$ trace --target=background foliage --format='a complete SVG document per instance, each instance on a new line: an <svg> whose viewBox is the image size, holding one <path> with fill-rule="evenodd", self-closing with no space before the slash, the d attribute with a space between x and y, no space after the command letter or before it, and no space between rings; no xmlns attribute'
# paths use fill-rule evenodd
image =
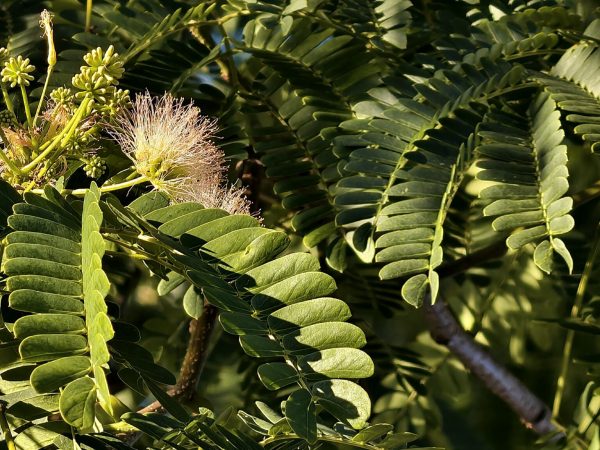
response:
<svg viewBox="0 0 600 450"><path fill-rule="evenodd" d="M58 56L47 91L71 85L89 51L114 45L119 89L188 98L219 123L216 143L226 156L229 180L244 189L258 218L192 202L176 203L146 182L113 190L136 170L108 133L117 101L103 103L93 89L95 114L104 117L91 140L80 139L63 161L66 169L53 173L51 164L32 180L8 180L0 185L0 220L2 228L1 422L5 448L298 449L302 448L599 449L597 250L599 245L600 19L595 1L560 0L295 0L137 1L13 0L0 4L0 38L11 56L22 55L38 68L28 90L34 106L46 81L47 53L37 23L43 6L54 14L54 40ZM505 398L493 397L484 378L446 342L431 338L430 299L452 309L462 329L549 407L554 432L540 435L524 426ZM26 123L25 109L17 89L11 91L18 123ZM190 348L197 361L187 365Z"/></svg>

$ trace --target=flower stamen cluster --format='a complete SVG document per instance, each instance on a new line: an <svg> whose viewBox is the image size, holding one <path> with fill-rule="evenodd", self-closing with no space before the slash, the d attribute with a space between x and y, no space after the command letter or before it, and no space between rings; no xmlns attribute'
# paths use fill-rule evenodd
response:
<svg viewBox="0 0 600 450"><path fill-rule="evenodd" d="M200 109L168 94L156 99L148 93L137 96L130 111L120 114L116 120L117 124L111 133L127 156L131 159L137 172L151 182L157 189L165 192L175 201L198 201L206 207L222 208L232 213L249 213L249 204L241 190L228 186L224 180L225 162L223 153L213 142L217 130L216 122L200 114Z"/></svg>

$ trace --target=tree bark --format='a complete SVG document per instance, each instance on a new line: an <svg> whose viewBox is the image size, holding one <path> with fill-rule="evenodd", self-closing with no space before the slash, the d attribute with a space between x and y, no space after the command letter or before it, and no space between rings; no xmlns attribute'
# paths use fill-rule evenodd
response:
<svg viewBox="0 0 600 450"><path fill-rule="evenodd" d="M431 335L436 342L447 347L462 363L466 368L480 379L488 389L508 405L519 416L526 426L540 435L559 432L559 430L551 420L551 413L549 408L532 392L524 384L490 356L482 346L474 341L473 337L464 331L442 298L438 296L437 302L433 306L428 296L424 305L426 322ZM561 434L556 437L560 438Z"/></svg>
<svg viewBox="0 0 600 450"><path fill-rule="evenodd" d="M170 396L179 398L185 400L191 399L196 392L197 384L205 364L211 335L215 324L218 313L217 308L212 305L205 303L203 314L199 319L191 319L189 326L189 337L188 344L184 358L181 365L179 377L176 385L167 391ZM156 401L138 411L140 413L156 412L162 409L160 402Z"/></svg>

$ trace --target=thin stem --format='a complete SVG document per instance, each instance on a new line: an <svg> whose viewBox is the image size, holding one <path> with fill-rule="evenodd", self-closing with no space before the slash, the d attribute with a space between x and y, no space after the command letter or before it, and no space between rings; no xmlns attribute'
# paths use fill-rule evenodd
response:
<svg viewBox="0 0 600 450"><path fill-rule="evenodd" d="M572 307L570 317L574 319L578 318L582 307L589 280L590 279L594 263L600 248L600 223L596 231L590 254L586 262L577 290L574 303ZM566 335L561 364L560 374L558 378L552 411L553 417L557 417L559 414L565 387L568 373L575 332L574 330L569 329Z"/></svg>
<svg viewBox="0 0 600 450"><path fill-rule="evenodd" d="M228 14L215 19L203 21L197 25L205 26L220 25L224 24L230 20L246 16L252 13L248 10L242 10L232 13Z"/></svg>
<svg viewBox="0 0 600 450"><path fill-rule="evenodd" d="M126 253L127 257L134 259L141 260L146 260L144 261L150 260L154 261L154 257L150 255L146 254L142 254L139 252L133 252L129 253ZM108 256L118 257L123 256L123 252L116 251L106 250L104 254Z"/></svg>
<svg viewBox="0 0 600 450"><path fill-rule="evenodd" d="M233 85L239 85L239 78L237 73L237 69L233 57L233 52L232 48L230 44L229 38L224 27L222 23L217 26L223 37L223 43L225 47L227 56L228 74L231 81Z"/></svg>
<svg viewBox="0 0 600 450"><path fill-rule="evenodd" d="M123 189L130 188L139 184L144 183L149 181L149 178L145 176L138 176L136 178L122 182L108 185L104 185L99 188L99 191L102 193L112 192ZM64 191L67 193L74 196L81 197L85 196L85 195L88 190L86 187L81 189L69 190ZM41 193L44 191L35 189L37 190L33 190L34 193Z"/></svg>
<svg viewBox="0 0 600 450"><path fill-rule="evenodd" d="M139 184L144 183L149 181L149 178L145 176L140 176L133 179L114 184L108 185L104 185L99 188L100 192L105 193L130 188ZM88 189L77 189L70 192L71 195L78 196L84 196Z"/></svg>
<svg viewBox="0 0 600 450"><path fill-rule="evenodd" d="M128 234L119 230L102 230L103 236L105 240L112 242L129 251L132 253L125 253L128 257L136 257L132 255L138 255L147 260L157 261L158 263L172 271L178 271L177 267L169 262L157 257L156 253L150 253L145 251L139 247L119 239L111 236L111 234L127 235ZM130 239L135 239L140 237L136 235L134 236L129 236Z"/></svg>
<svg viewBox="0 0 600 450"><path fill-rule="evenodd" d="M468 254L461 258L442 265L437 271L442 279L452 277L488 261L499 258L505 255L507 251L506 245L504 240L500 240L472 253Z"/></svg>
<svg viewBox="0 0 600 450"><path fill-rule="evenodd" d="M33 129L33 119L32 119L30 107L26 90L24 85L22 83L20 86L23 102L23 104L27 118L27 122L30 129Z"/></svg>
<svg viewBox="0 0 600 450"><path fill-rule="evenodd" d="M551 55L549 54L562 55L564 52L564 50L558 49L543 49L539 50L517 53L509 56L504 57L506 61L510 61L522 59L529 57L536 56Z"/></svg>
<svg viewBox="0 0 600 450"><path fill-rule="evenodd" d="M87 0L86 5L86 11L85 28L85 32L90 32L91 28L92 11L93 1L94 0Z"/></svg>
<svg viewBox="0 0 600 450"><path fill-rule="evenodd" d="M196 40L206 47L209 50L214 47L214 42L203 35L200 31L200 26L194 31L192 31L192 34ZM227 64L222 61L222 58L219 58L215 61L220 69L222 78L224 78L227 82L229 79L229 68ZM173 86L170 90L173 91Z"/></svg>
<svg viewBox="0 0 600 450"><path fill-rule="evenodd" d="M8 110L13 114L14 114L14 107L11 99L10 98L8 91L6 87L5 83L0 83L0 85L2 92L4 100Z"/></svg>
<svg viewBox="0 0 600 450"><path fill-rule="evenodd" d="M147 40L130 49L129 51L121 55L122 61L125 63L136 57L157 41L157 39L162 39L168 36L190 28L190 27L207 26L219 25L236 18L246 16L251 14L251 12L247 10L243 10L220 17L219 19L202 21L200 20L191 20L185 23L181 26L175 27L158 34L154 39ZM117 28L115 27L111 33Z"/></svg>
<svg viewBox="0 0 600 450"><path fill-rule="evenodd" d="M7 448L7 450L16 450L16 446L11 432L10 427L6 418L5 411L6 406L3 402L0 406L0 428L2 429L4 436Z"/></svg>
<svg viewBox="0 0 600 450"><path fill-rule="evenodd" d="M43 88L36 111L33 121L34 127L37 123L37 120L41 111L42 106L44 102L45 97L49 83L49 81L53 72L54 68L54 66L48 66L47 74L45 82Z"/></svg>

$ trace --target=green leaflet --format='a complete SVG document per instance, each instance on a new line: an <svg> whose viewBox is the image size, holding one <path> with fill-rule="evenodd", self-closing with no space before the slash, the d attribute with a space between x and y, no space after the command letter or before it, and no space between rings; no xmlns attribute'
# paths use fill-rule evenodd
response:
<svg viewBox="0 0 600 450"><path fill-rule="evenodd" d="M387 434L394 429L392 425L386 424L376 424L365 428L352 438L353 441L360 442L367 442L378 438Z"/></svg>
<svg viewBox="0 0 600 450"><path fill-rule="evenodd" d="M204 307L204 300L202 296L198 294L193 286L190 286L187 290L183 298L183 305L184 309L189 316L197 320L203 313Z"/></svg>
<svg viewBox="0 0 600 450"><path fill-rule="evenodd" d="M258 375L262 383L270 390L277 390L289 385L295 383L299 380L299 375L295 368L285 363L266 363L258 367Z"/></svg>
<svg viewBox="0 0 600 450"><path fill-rule="evenodd" d="M366 391L356 384L345 380L334 379L315 383L312 388L312 392L318 403L337 417L342 416L354 429L360 429L364 427L371 413L371 408L369 396Z"/></svg>
<svg viewBox="0 0 600 450"><path fill-rule="evenodd" d="M31 383L33 388L38 392L52 392L57 390L61 387L68 383L84 376L91 372L92 368L89 358L84 356L69 356L69 357L58 359L37 367L33 371L31 375Z"/></svg>
<svg viewBox="0 0 600 450"><path fill-rule="evenodd" d="M18 434L15 439L15 444L18 449L29 450L39 450L39 449L53 444L57 438L62 437L59 433L66 433L70 428L63 423L59 422L50 422L45 424L30 426Z"/></svg>
<svg viewBox="0 0 600 450"><path fill-rule="evenodd" d="M325 378L349 378L353 379L366 378L372 375L374 371L373 363L368 355L362 351L354 348L330 348L302 356L298 358L298 367L300 371L306 374L307 378L314 380Z"/></svg>
<svg viewBox="0 0 600 450"><path fill-rule="evenodd" d="M32 315L21 317L14 323L13 332L17 339L21 339L38 334L65 334L69 333L78 334L83 334L86 330L84 321L79 317L66 314L46 314L42 315Z"/></svg>
<svg viewBox="0 0 600 450"><path fill-rule="evenodd" d="M316 407L310 393L304 390L298 390L289 396L285 404L285 412L287 421L294 432L306 440L310 443L314 443L317 439Z"/></svg>
<svg viewBox="0 0 600 450"><path fill-rule="evenodd" d="M94 422L95 414L94 410L96 401L96 382L92 379L88 377L83 377L69 383L64 389L61 394L59 407L61 414L66 422L75 427L83 431L91 429Z"/></svg>
<svg viewBox="0 0 600 450"><path fill-rule="evenodd" d="M411 14L409 9L413 4L408 0L397 1L393 0L377 0L373 2L363 2L359 0L344 0L337 3L330 17L340 27L347 27L349 23L354 24L353 29L361 33L364 39L368 40L374 47L381 50L404 49L407 43L406 28L411 22ZM293 0L282 11L284 18L281 24L287 24L286 19L292 19L288 14L305 10L311 11L317 8L322 1ZM289 20L289 24L283 31L283 35L288 35L293 21Z"/></svg>
<svg viewBox="0 0 600 450"><path fill-rule="evenodd" d="M343 301L333 298L326 297L306 301L284 307L270 314L267 319L269 327L275 334L282 336L286 335L290 332L299 328L325 322L331 322L334 320L347 320L351 315L349 307Z"/></svg>
<svg viewBox="0 0 600 450"><path fill-rule="evenodd" d="M72 207L54 191L48 188L43 196L28 193L24 197L24 201L15 205L8 222L12 230L7 236L2 269L7 276L6 285L9 291L9 307L28 314L21 317L14 323L12 330L19 344L19 354L22 361L36 364L28 378L30 384L38 393L47 394L63 389L57 406L66 422L77 428L90 429L95 419L96 398L109 414L112 410L105 372L110 357L106 342L115 336L104 299L108 292L109 282L102 268L102 259L104 252L104 240L100 233L103 216L99 206L100 196L98 188L93 183L84 199L80 218Z"/></svg>
<svg viewBox="0 0 600 450"><path fill-rule="evenodd" d="M54 360L54 359L70 355L86 354L88 350L87 341L84 336L53 334L40 334L25 338L20 344L19 351L22 361L29 362L41 362Z"/></svg>
<svg viewBox="0 0 600 450"><path fill-rule="evenodd" d="M316 348L321 349L351 347L356 348L360 348L366 345L366 339L364 334L361 329L354 325L343 322L322 322L300 328L296 333L292 332L284 336L282 340L283 347L291 353L302 353Z"/></svg>
<svg viewBox="0 0 600 450"><path fill-rule="evenodd" d="M558 253L564 260L571 272L573 268L572 258L563 241L557 236L571 230L574 225L573 219L569 214L573 203L571 198L563 196L568 192L567 146L562 143L564 136L556 103L550 95L543 93L534 100L529 108L525 129L522 117L506 112L490 114L481 128L482 144L477 148L481 157L477 164L484 169L478 173L478 178L496 183L480 192L480 196L490 202L484 210L484 214L497 217L493 223L494 230L512 231L506 242L509 248L518 249L529 243L535 244L534 261L541 269L549 274L552 270L554 253ZM504 136L521 137L519 143L503 144ZM518 160L518 170L514 169Z"/></svg>

